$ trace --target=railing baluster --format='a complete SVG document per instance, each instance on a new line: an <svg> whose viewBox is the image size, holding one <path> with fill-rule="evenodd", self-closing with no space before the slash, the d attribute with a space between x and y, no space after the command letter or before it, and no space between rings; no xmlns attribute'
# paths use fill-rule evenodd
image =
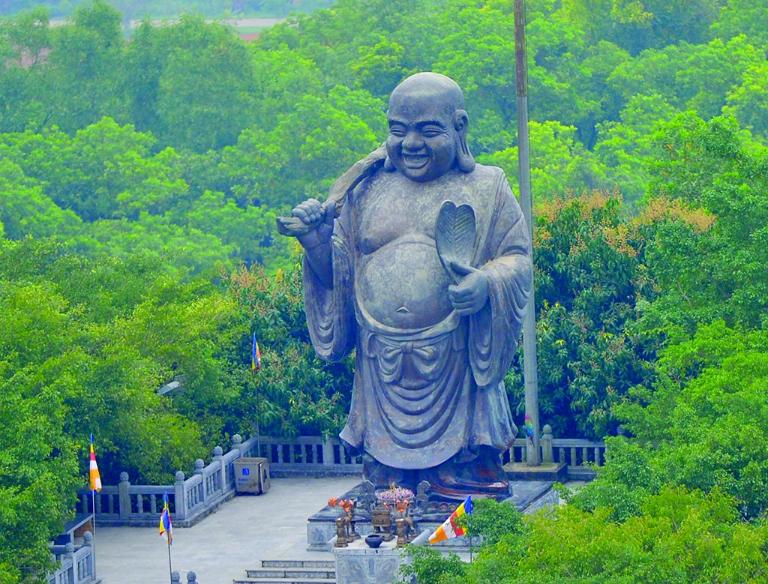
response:
<svg viewBox="0 0 768 584"><path fill-rule="evenodd" d="M571 447L570 450L570 454L571 460L570 464L573 466L578 466L577 463L577 451L576 447Z"/></svg>

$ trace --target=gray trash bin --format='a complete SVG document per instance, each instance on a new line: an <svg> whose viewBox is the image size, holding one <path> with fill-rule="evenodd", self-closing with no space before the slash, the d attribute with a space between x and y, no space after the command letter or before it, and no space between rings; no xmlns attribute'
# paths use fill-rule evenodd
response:
<svg viewBox="0 0 768 584"><path fill-rule="evenodd" d="M234 461L235 481L235 489L237 493L260 494L266 493L270 486L269 462L267 458L259 457L242 457Z"/></svg>

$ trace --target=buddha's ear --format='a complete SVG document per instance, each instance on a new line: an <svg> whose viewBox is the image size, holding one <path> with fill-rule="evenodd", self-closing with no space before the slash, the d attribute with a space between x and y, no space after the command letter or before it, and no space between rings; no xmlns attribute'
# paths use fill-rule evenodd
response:
<svg viewBox="0 0 768 584"><path fill-rule="evenodd" d="M468 116L466 111L462 109L457 109L453 117L454 127L457 133L457 166L462 172L469 173L473 171L475 167L475 161L469 150L467 141L468 123Z"/></svg>
<svg viewBox="0 0 768 584"><path fill-rule="evenodd" d="M388 172L392 172L396 170L395 166L388 155L387 155L384 161L384 165L383 166L384 170Z"/></svg>

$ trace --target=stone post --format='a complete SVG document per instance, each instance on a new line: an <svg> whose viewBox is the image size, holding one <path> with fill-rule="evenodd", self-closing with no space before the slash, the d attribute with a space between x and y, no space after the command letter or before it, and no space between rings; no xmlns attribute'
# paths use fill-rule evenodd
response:
<svg viewBox="0 0 768 584"><path fill-rule="evenodd" d="M232 449L235 449L239 451L239 456L242 457L243 455L242 448L243 450L243 442L242 437L238 434L232 435Z"/></svg>
<svg viewBox="0 0 768 584"><path fill-rule="evenodd" d="M121 472L119 477L118 492L118 501L119 515L120 519L128 519L131 513L131 502L129 490L130 486L129 477L126 472Z"/></svg>
<svg viewBox="0 0 768 584"><path fill-rule="evenodd" d="M199 584L196 575L197 574L193 571L189 571L187 574L187 580L188 584Z"/></svg>
<svg viewBox="0 0 768 584"><path fill-rule="evenodd" d="M542 429L541 443L542 451L542 461L545 463L553 463L553 442L552 429L549 424L545 424Z"/></svg>
<svg viewBox="0 0 768 584"><path fill-rule="evenodd" d="M226 466L224 462L223 455L223 450L220 446L216 446L213 450L212 463L218 463L220 470L220 482L217 486L223 492L227 490L228 483L226 475Z"/></svg>
<svg viewBox="0 0 768 584"><path fill-rule="evenodd" d="M64 548L64 555L70 562L70 568L73 579L68 581L74 582L77 574L77 567L74 560L75 548L73 542L68 542Z"/></svg>
<svg viewBox="0 0 768 584"><path fill-rule="evenodd" d="M175 519L180 520L186 519L186 515L187 507L186 503L185 480L185 475L182 471L178 471L175 476L174 492L175 496Z"/></svg>
<svg viewBox="0 0 768 584"><path fill-rule="evenodd" d="M323 465L327 466L334 464L334 450L333 445L330 436L324 439L322 446Z"/></svg>
<svg viewBox="0 0 768 584"><path fill-rule="evenodd" d="M173 571L171 575L171 583L174 584L180 584L181 582L181 577L179 572L177 571Z"/></svg>
<svg viewBox="0 0 768 584"><path fill-rule="evenodd" d="M203 471L205 464L202 459L197 459L195 462L195 468L193 472L194 475L200 475L203 479ZM201 481L202 487L200 490L201 495L199 503L204 503L207 498L205 481L203 480Z"/></svg>
<svg viewBox="0 0 768 584"><path fill-rule="evenodd" d="M83 542L84 547L88 547L91 548L88 563L88 570L91 576L96 580L95 565L96 567L95 558L95 550L93 546L93 536L90 531L86 531L83 535L84 543Z"/></svg>

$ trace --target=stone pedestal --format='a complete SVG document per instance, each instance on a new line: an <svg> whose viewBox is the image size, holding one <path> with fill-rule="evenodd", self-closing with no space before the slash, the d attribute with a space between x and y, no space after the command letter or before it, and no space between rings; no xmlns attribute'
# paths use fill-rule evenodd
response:
<svg viewBox="0 0 768 584"><path fill-rule="evenodd" d="M402 550L395 547L395 541L385 542L377 549L370 548L361 540L357 540L345 548L333 548L336 567L336 584L391 584L399 580L399 572L402 561Z"/></svg>
<svg viewBox="0 0 768 584"><path fill-rule="evenodd" d="M512 483L512 496L504 501L524 513L529 513L548 505L555 505L559 503L559 497L552 487L552 481L540 480L530 481L516 481ZM332 547L331 540L336 534L335 520L339 515L338 510L326 506L308 518L307 527L308 551L330 551ZM417 534L426 529L433 530L440 526L451 512L447 511L443 514L435 513L420 517L415 517ZM370 515L361 508L356 514L356 528L363 538L373 532ZM440 548L458 552L469 550L469 543L466 537L457 537L440 543ZM358 498L364 493L359 485L339 497L345 499Z"/></svg>

